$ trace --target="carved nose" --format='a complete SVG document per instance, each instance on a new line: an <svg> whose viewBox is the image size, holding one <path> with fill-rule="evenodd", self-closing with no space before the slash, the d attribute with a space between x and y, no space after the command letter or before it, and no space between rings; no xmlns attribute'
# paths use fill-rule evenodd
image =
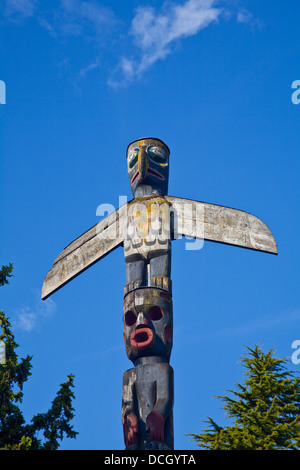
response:
<svg viewBox="0 0 300 470"><path fill-rule="evenodd" d="M146 325L149 326L149 322L146 317L144 313L142 312L141 311L138 315L136 323L136 328L141 327Z"/></svg>
<svg viewBox="0 0 300 470"><path fill-rule="evenodd" d="M143 148L141 148L139 149L138 158L138 171L141 178L142 179L144 179L146 176L148 171L149 165L147 154Z"/></svg>

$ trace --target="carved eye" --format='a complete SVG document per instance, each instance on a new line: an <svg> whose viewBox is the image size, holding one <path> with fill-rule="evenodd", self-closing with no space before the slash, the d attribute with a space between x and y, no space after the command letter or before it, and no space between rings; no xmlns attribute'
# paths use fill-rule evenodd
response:
<svg viewBox="0 0 300 470"><path fill-rule="evenodd" d="M131 170L134 167L138 160L138 155L139 149L137 148L129 154L128 161L129 162L128 165Z"/></svg>
<svg viewBox="0 0 300 470"><path fill-rule="evenodd" d="M163 316L163 311L159 308L161 307L155 306L151 306L148 312L148 317L149 317L151 321L156 321L160 320Z"/></svg>
<svg viewBox="0 0 300 470"><path fill-rule="evenodd" d="M163 149L159 147L151 146L147 148L147 151L149 156L152 161L163 166L167 165L168 161L167 155Z"/></svg>
<svg viewBox="0 0 300 470"><path fill-rule="evenodd" d="M137 319L137 318L134 312L130 310L126 312L124 318L125 323L127 326L131 326L134 325Z"/></svg>

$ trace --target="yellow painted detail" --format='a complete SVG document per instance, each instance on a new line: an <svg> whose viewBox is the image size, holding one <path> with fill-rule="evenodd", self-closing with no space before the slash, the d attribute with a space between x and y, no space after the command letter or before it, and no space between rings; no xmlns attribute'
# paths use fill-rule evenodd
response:
<svg viewBox="0 0 300 470"><path fill-rule="evenodd" d="M142 197L134 199L130 204L128 214L130 219L133 221L137 236L142 240L154 240L159 233L163 239L167 239L169 234L170 224L170 216L169 209L170 203L160 196L149 196L147 197Z"/></svg>
<svg viewBox="0 0 300 470"><path fill-rule="evenodd" d="M141 177L143 178L146 176L149 166L148 156L143 148L141 148L139 149L138 158L138 170Z"/></svg>

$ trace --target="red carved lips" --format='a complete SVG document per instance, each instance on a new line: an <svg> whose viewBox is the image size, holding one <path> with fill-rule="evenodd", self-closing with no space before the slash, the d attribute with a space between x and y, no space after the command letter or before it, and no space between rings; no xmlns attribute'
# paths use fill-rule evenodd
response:
<svg viewBox="0 0 300 470"><path fill-rule="evenodd" d="M133 331L130 338L130 341L132 348L138 350L150 347L153 343L154 341L154 334L151 328L147 327L139 327Z"/></svg>
<svg viewBox="0 0 300 470"><path fill-rule="evenodd" d="M165 180L164 176L160 173L157 171L153 169L149 168L144 179L149 175L151 175L163 181ZM139 175L139 174L138 170L133 177L131 181L131 185L135 182Z"/></svg>

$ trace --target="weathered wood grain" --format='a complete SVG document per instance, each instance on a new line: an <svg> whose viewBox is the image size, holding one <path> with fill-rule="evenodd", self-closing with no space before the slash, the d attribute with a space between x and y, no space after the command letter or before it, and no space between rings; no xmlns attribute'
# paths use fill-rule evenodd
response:
<svg viewBox="0 0 300 470"><path fill-rule="evenodd" d="M205 240L237 246L273 254L278 254L276 243L272 234L266 224L252 214L239 210L227 207L170 196L164 196L171 204L175 214L175 231L174 238L181 235L193 238L202 238Z"/></svg>
<svg viewBox="0 0 300 470"><path fill-rule="evenodd" d="M239 210L222 206L170 196L165 196L166 201L171 204L171 209L174 214L174 229L171 233L172 240L182 236L200 239L237 246L268 253L277 254L277 246L271 231L261 220L249 213ZM45 299L69 282L75 277L118 247L122 245L127 234L126 230L127 224L127 210L129 202L91 228L67 246L55 260L52 267L45 278L42 290L42 299Z"/></svg>
<svg viewBox="0 0 300 470"><path fill-rule="evenodd" d="M106 217L100 221L80 236L70 243L54 261L53 264L55 264L63 258L96 236L96 235L101 233L107 229L108 227L116 222L115 228L118 232L118 221L126 209L126 204L119 209Z"/></svg>
<svg viewBox="0 0 300 470"><path fill-rule="evenodd" d="M54 261L53 266L47 274L43 284L41 299L44 300L102 258L118 247L122 245L124 239L122 222L127 219L124 215L126 208L126 204L119 209L102 220L68 245Z"/></svg>

